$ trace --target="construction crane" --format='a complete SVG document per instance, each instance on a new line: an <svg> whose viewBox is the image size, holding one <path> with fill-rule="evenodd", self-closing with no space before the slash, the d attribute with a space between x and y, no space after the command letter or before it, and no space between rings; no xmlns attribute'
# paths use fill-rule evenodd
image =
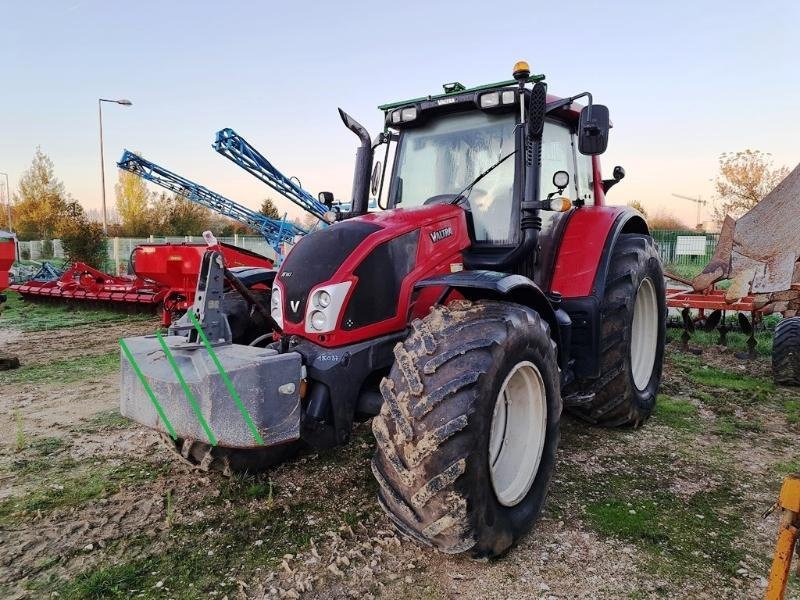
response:
<svg viewBox="0 0 800 600"><path fill-rule="evenodd" d="M702 226L701 218L701 207L707 204L707 201L699 197L698 198L690 197L678 194L672 193L672 196L693 202L697 205L697 216L696 221L698 230Z"/></svg>
<svg viewBox="0 0 800 600"><path fill-rule="evenodd" d="M285 220L276 220L243 206L208 189L203 186L174 173L129 151L125 150L117 166L180 195L191 201L255 229L263 236L279 255L281 255L280 246L282 242L291 242L295 236L307 233L305 230Z"/></svg>
<svg viewBox="0 0 800 600"><path fill-rule="evenodd" d="M285 176L249 143L232 129L226 128L217 132L213 148L219 153L250 173L304 210L320 219L328 212L329 208L310 193L302 188L299 183Z"/></svg>

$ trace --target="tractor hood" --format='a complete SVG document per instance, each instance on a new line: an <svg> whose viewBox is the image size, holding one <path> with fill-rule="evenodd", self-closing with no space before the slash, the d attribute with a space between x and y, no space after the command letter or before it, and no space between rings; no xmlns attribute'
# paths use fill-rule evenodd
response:
<svg viewBox="0 0 800 600"><path fill-rule="evenodd" d="M303 336L323 345L334 346L404 329L414 283L425 276L461 269L461 251L470 245L465 214L462 208L449 205L435 205L409 209L396 209L349 219L312 233L302 238L285 259L273 286L272 313L286 334Z"/></svg>

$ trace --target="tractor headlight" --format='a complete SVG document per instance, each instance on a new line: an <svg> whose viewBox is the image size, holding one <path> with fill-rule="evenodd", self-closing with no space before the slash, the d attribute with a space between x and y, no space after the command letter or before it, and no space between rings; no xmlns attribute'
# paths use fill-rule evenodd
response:
<svg viewBox="0 0 800 600"><path fill-rule="evenodd" d="M321 311L314 311L311 315L311 324L314 329L321 332L325 329L326 322L326 318L325 314Z"/></svg>
<svg viewBox="0 0 800 600"><path fill-rule="evenodd" d="M327 291L323 290L317 293L316 298L318 304L320 308L326 308L330 305L331 299L330 295Z"/></svg>
<svg viewBox="0 0 800 600"><path fill-rule="evenodd" d="M329 285L315 289L310 296L306 312L306 321L305 332L317 334L330 332L335 329L348 292L351 286L351 281Z"/></svg>
<svg viewBox="0 0 800 600"><path fill-rule="evenodd" d="M277 284L273 284L270 303L270 313L273 319L278 325L279 327L283 328L282 305L281 289Z"/></svg>

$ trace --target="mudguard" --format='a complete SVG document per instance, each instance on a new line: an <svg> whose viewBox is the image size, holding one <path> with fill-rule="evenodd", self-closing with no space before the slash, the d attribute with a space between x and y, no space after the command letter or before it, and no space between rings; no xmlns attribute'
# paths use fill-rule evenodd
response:
<svg viewBox="0 0 800 600"><path fill-rule="evenodd" d="M643 217L636 210L623 206L595 206L581 208L572 212L560 243L549 290L560 293L564 299L591 296L602 297L612 249L619 235L625 233L635 233L650 234Z"/></svg>
<svg viewBox="0 0 800 600"><path fill-rule="evenodd" d="M559 362L562 367L569 361L570 331L570 320L567 314L556 306L539 287L536 283L523 275L484 270L466 270L423 279L415 284L415 289L430 287L443 287L456 290L469 300L486 299L506 300L530 307L542 316L550 327L552 337L558 341Z"/></svg>

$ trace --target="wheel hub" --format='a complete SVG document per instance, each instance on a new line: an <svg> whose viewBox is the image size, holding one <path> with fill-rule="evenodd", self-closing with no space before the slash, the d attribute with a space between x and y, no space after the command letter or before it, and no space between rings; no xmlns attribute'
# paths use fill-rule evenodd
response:
<svg viewBox="0 0 800 600"><path fill-rule="evenodd" d="M530 361L523 361L514 366L505 379L496 399L490 431L489 448L489 462L492 485L498 500L503 506L513 506L522 501L530 489L538 471L545 442L547 418L547 402L544 381L538 368Z"/></svg>
<svg viewBox="0 0 800 600"><path fill-rule="evenodd" d="M657 298L654 283L648 278L644 278L640 284L636 294L631 329L630 360L632 377L636 388L640 391L645 391L650 381L655 363L655 359L657 351L659 318Z"/></svg>

